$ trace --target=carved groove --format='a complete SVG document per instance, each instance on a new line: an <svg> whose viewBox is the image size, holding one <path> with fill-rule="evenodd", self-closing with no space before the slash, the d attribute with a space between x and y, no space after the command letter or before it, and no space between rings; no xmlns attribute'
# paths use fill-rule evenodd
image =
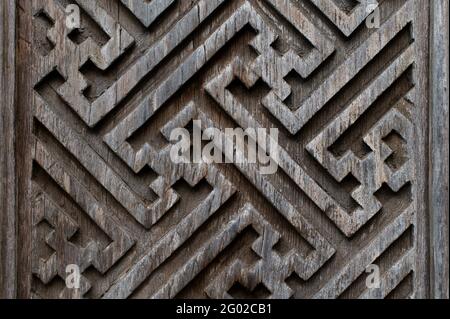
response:
<svg viewBox="0 0 450 319"><path fill-rule="evenodd" d="M74 0L95 25L95 33L69 29L65 22L64 1L35 0L32 5L33 41L33 120L38 123L28 145L35 174L29 182L32 193L32 252L33 296L113 298L173 298L183 295L217 298L255 296L273 298L335 298L355 295L361 298L390 298L408 281L412 284L411 298L416 290L418 199L415 143L418 120L413 116L418 92L414 70L418 48L412 30L416 0L405 0L394 6L387 1L267 0L261 3L251 0L198 0L183 14L174 11L176 0L112 0ZM211 128L279 128L283 140L277 144L279 173L266 177L257 164L251 164L240 145L233 150L245 160L234 164L174 164L170 158L172 129L181 127L191 129L194 121L201 120L201 131ZM381 288L373 290L362 287L366 266L384 258L390 259L381 276ZM81 289L75 292L63 286L68 264L79 264L82 275ZM376 7L366 8L375 3L382 12L380 29L367 29L364 22ZM410 230L412 241L405 252L394 243ZM155 38L160 19L169 17L175 22ZM384 96L402 85L398 99ZM251 251L251 257L239 254L241 242L246 244L242 251ZM59 146L45 140L41 127ZM70 205L55 198L59 192ZM44 181L59 190L46 189ZM379 71L374 74L363 74L367 69ZM58 155L66 152L69 162ZM99 81L91 92L91 82ZM284 221L278 227L273 219ZM379 104L381 111L370 111ZM260 197L268 204L257 203ZM267 152L267 145L258 145ZM309 157L305 164L301 156ZM340 103L338 110L330 109Z"/></svg>

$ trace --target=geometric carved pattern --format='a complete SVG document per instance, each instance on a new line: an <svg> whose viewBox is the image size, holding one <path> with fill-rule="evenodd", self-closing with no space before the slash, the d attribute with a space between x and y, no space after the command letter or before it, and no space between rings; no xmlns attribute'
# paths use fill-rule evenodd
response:
<svg viewBox="0 0 450 319"><path fill-rule="evenodd" d="M175 0L157 0L153 1L137 0L121 0L124 5L128 7L139 20L145 27L149 27L161 13L165 11L169 6L173 4Z"/></svg>
<svg viewBox="0 0 450 319"><path fill-rule="evenodd" d="M61 96L80 116L87 123L91 123L92 111L93 107L88 100L82 93L87 88L87 84L79 70L88 60L92 61L96 66L102 70L106 70L116 59L122 55L133 42L133 38L95 2L85 0L77 2L102 28L110 38L102 48L90 38L77 45L69 38L69 34L73 31L67 26L65 10L63 6L54 1L42 1L42 11L54 22L54 26L48 31L47 38L55 46L48 55L40 58L38 65L37 75L41 78L45 76L56 68L62 75L66 81L58 90Z"/></svg>
<svg viewBox="0 0 450 319"><path fill-rule="evenodd" d="M414 31L415 0L390 1L356 1L288 0L202 0L187 2L171 0L72 1L82 9L82 29L72 30L65 24L65 0L34 0L29 14L33 24L33 108L34 127L32 141L33 176L29 179L32 196L32 291L33 297L154 298L196 297L225 298L257 296L275 298L414 297L417 290L417 204L415 112L416 80L413 67L417 58ZM177 127L191 128L195 120L201 120L201 131L212 127L279 128L277 174L267 176L245 158L245 149L233 149L245 159L241 164L174 164L170 158L170 132ZM80 291L68 289L63 283L69 263L79 265L82 276ZM365 268L373 262L381 267L381 288L365 289ZM365 27L369 4L377 4L381 14L381 27L372 30Z"/></svg>
<svg viewBox="0 0 450 319"><path fill-rule="evenodd" d="M348 13L341 9L339 7L334 1L318 0L310 0L339 28L339 30L347 36L350 36L361 23L372 13L374 8L378 4L376 0L357 0L358 4Z"/></svg>

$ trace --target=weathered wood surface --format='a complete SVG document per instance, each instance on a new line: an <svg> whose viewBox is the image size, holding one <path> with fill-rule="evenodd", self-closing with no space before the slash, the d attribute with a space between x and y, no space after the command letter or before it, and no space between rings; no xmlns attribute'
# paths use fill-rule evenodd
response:
<svg viewBox="0 0 450 319"><path fill-rule="evenodd" d="M448 1L434 1L431 6L431 36L432 46L430 50L430 143L430 210L431 215L430 230L431 255L432 289L432 295L437 298L449 298L449 217L449 147L441 147L449 143L449 31Z"/></svg>
<svg viewBox="0 0 450 319"><path fill-rule="evenodd" d="M15 169L16 165L15 156L15 103L15 36L16 32L15 23L15 11L16 13L15 1L11 0L7 0L0 3L0 116L0 298L12 298L16 296L16 250L16 182Z"/></svg>
<svg viewBox="0 0 450 319"><path fill-rule="evenodd" d="M448 282L448 247L442 230L448 230L448 195L432 193L447 182L435 174L447 170L448 150L435 159L427 141L429 125L431 146L448 140L448 122L433 126L439 110L448 110L448 85L430 93L434 109L429 109L429 90L443 75L433 70L444 49L428 50L429 34L448 21L438 20L428 31L430 3L426 0L372 1L326 0L177 0L17 0L17 104L5 99L7 113L2 111L2 143L17 153L16 165L13 151L2 153L2 231L1 292L6 297L43 298L243 298L247 297L298 298L416 298L449 296L437 278ZM170 131L177 127L191 128L194 120L201 120L203 132L208 128L279 128L278 173L264 176L258 166L246 161L234 164L174 164L170 159ZM64 282L68 264L79 265L82 275L80 290L67 289ZM75 30L66 24L65 7L72 2L81 8L81 28ZM366 288L366 268L373 263L380 268L381 284L379 289ZM373 14L367 7L378 3L380 27L367 29L365 21ZM3 261L3 254L16 254L19 265ZM14 78L2 78L2 88L14 89ZM3 191L8 183L17 183L17 193ZM14 241L3 240L6 235L21 242L16 251ZM1 10L12 10L13 1L7 1ZM16 30L4 23L10 38ZM245 154L245 150L236 146L235 154ZM444 9L434 5L432 13ZM16 115L16 137L12 125ZM434 160L426 158L427 150Z"/></svg>

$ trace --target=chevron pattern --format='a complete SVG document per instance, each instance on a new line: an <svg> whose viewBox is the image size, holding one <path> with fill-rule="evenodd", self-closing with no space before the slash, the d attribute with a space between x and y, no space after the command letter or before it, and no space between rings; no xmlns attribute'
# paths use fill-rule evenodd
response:
<svg viewBox="0 0 450 319"><path fill-rule="evenodd" d="M34 54L32 65L33 98L32 177L29 181L32 199L32 285L30 295L41 298L414 298L419 288L416 274L418 238L416 158L416 76L414 69L417 55L414 32L416 0L385 1L315 0L114 0L73 0L81 9L81 29L71 30L65 23L66 0L34 0L26 17L32 21ZM170 134L175 127L191 129L194 121L201 120L203 132L209 128L279 128L277 174L262 175L259 165L245 161L234 164L174 164L170 158ZM65 288L66 265L78 264L82 273L80 290ZM365 286L366 268L372 263L380 267L380 288L370 289ZM375 10L380 10L380 28L368 29L364 22ZM237 146L233 151L245 159L245 150Z"/></svg>

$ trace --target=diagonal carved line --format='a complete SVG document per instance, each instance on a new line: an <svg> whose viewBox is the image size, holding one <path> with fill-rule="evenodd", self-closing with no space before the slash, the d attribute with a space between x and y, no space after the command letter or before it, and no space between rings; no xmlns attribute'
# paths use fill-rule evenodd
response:
<svg viewBox="0 0 450 319"><path fill-rule="evenodd" d="M252 45L262 53L268 45L275 40L276 36L269 30L262 19L253 9L249 3L245 2L237 11L206 40L203 45L198 48L158 87L153 91L123 120L109 133L105 136L104 141L127 162L130 167L137 172L143 167L136 165L136 154L139 152L134 152L126 141L136 130L146 123L161 106L184 84L193 76L229 41L246 25L249 24L255 29L260 32L253 42ZM304 28L305 33L311 33L310 26ZM295 60L302 60L296 55ZM301 64L305 64L304 60Z"/></svg>
<svg viewBox="0 0 450 319"><path fill-rule="evenodd" d="M33 226L36 226L45 219L53 228L49 234L45 236L45 243L56 252L58 246L64 246L54 241L58 239L58 230L67 237L63 239L70 238L78 231L79 227L74 219L60 211L59 207L49 197L40 186L33 184L33 189L38 193L40 193L33 204L32 214L33 212ZM44 284L48 284L58 275L64 278L65 270L58 263L58 258L57 253L53 253L50 257L46 259L37 256L33 256L37 260L33 260L32 270ZM82 272L87 268L88 264L87 262L80 260L75 260L71 255L70 258L74 259L66 264L75 264L79 265ZM38 243L36 239L32 242L34 251ZM36 227L33 231L33 238L36 238ZM64 222L60 221L64 218ZM60 229L57 229L60 224Z"/></svg>
<svg viewBox="0 0 450 319"><path fill-rule="evenodd" d="M148 250L144 254L134 265L115 282L105 294L102 298L109 299L121 299L130 296L135 289L158 267L166 260L212 216L231 196L235 192L234 188L214 166L209 166L206 180L215 187L205 200L200 204L187 216L182 220L171 230Z"/></svg>
<svg viewBox="0 0 450 319"><path fill-rule="evenodd" d="M335 47L331 40L320 31L313 22L300 11L297 6L293 5L290 0L267 0L271 5L295 27L314 47L306 56L301 58L291 49L283 55L280 65L291 65L303 78L307 78L313 71L335 51ZM286 71L289 72L292 70L287 69L283 71L279 70L280 75L284 78ZM260 48L262 54L273 50L270 48L264 49ZM286 98L285 94L282 98Z"/></svg>
<svg viewBox="0 0 450 319"><path fill-rule="evenodd" d="M336 252L331 246L294 207L289 202L270 182L258 169L256 165L249 163L245 157L245 150L238 148L241 146L235 146L233 150L240 162L234 164L238 169L264 196L297 230L307 242L316 250L305 258L295 253L290 257L290 261L295 265L294 268L301 278L305 279L309 278ZM202 112L198 110L191 110L194 106L190 104L180 113L187 117L184 118L184 123L180 127L184 127L188 122L196 117L201 121L203 131L207 129L215 127L215 123ZM220 133L217 139L222 141L221 145L216 145L217 149L222 149L222 145L234 145L229 137L225 136L224 134ZM164 135L168 135L168 131L164 130ZM215 138L212 142L218 142Z"/></svg>
<svg viewBox="0 0 450 319"><path fill-rule="evenodd" d="M308 223L264 177L255 167L245 161L241 164L235 164L238 168L258 189L296 228L297 230L316 250L305 259L295 252L293 252L284 260L286 276L294 270L298 273L301 278L307 279L314 273L334 254L334 250L326 242ZM190 281L201 271L202 266L210 262L224 247L228 245L232 240L247 224L241 224L242 214L238 215L239 220L231 222L220 235L216 236L206 245L179 270L174 275L152 298L165 298L174 296ZM214 127L214 125L200 110L198 116L204 125L203 129ZM238 158L244 159L244 151L239 149L234 149ZM223 134L220 139L227 139ZM257 180L261 180L260 184Z"/></svg>
<svg viewBox="0 0 450 319"><path fill-rule="evenodd" d="M294 264L293 268L301 278L308 279L333 255L335 251L331 246L293 206L288 201L269 181L258 169L256 165L250 164L244 156L245 151L237 146L232 150L236 153L236 158L240 158L242 162L234 164L238 169L296 229L307 242L316 250L305 258L294 252L289 258L289 263ZM182 127L197 117L201 122L203 131L215 127L215 123L202 112L196 109L192 102L180 113L183 117L183 122ZM233 144L230 138L221 133L216 137L224 143L215 146L223 150L222 145L232 145ZM169 129L173 127L174 122L169 127L165 127L163 134L168 138ZM215 138L212 142L218 142Z"/></svg>
<svg viewBox="0 0 450 319"><path fill-rule="evenodd" d="M237 237L247 226L252 225L261 236L252 244L252 249L260 255L261 260L254 265L244 276L252 281L251 285L256 285L261 280L268 287L272 290L272 298L289 298L293 292L284 282L285 278L289 276L293 270L300 268L295 264L300 263L306 264L312 262L311 260L299 258L294 251L284 257L277 256L271 257L266 256L266 250L272 250L271 244L278 242L278 233L274 234L275 240L269 244L266 240L269 236L268 233L271 228L267 222L251 204L246 204L230 222L224 226L222 231L218 234L211 235L212 239L201 248L198 251L183 267L175 272L171 277L151 298L158 299L169 298L173 298L197 276L203 269L205 265L207 265ZM207 289L208 296L213 297L223 298L223 296L229 297L226 286L228 283L218 278L219 282L212 282ZM238 267L236 275L246 270L238 260L234 265ZM224 274L229 280L232 275L233 270L224 270ZM267 263L278 270L274 272L272 268L267 268ZM258 247L264 247L262 256ZM264 276L268 271L270 275Z"/></svg>
<svg viewBox="0 0 450 319"><path fill-rule="evenodd" d="M380 280L380 288L368 289L357 298L361 299L383 299L400 284L400 283L414 269L415 252L414 250L410 250L399 259L387 272Z"/></svg>
<svg viewBox="0 0 450 319"><path fill-rule="evenodd" d="M238 76L249 88L255 83L257 78L251 71L245 69L244 64L239 59L235 59L233 63L227 67L224 71L206 85L205 89L226 112L243 128L264 128L253 117L226 88L231 83L235 76ZM278 156L277 163L286 173L299 187L321 210L330 214L332 210L336 210L340 217L344 218L348 215L341 206L310 177L307 173L282 147L278 146ZM346 224L337 219L338 226L346 233ZM257 137L252 136L253 140ZM264 145L260 146L265 149ZM266 139L270 139L269 135Z"/></svg>
<svg viewBox="0 0 450 319"><path fill-rule="evenodd" d="M208 61L229 41L249 22L249 12L251 8L248 3L245 3L198 48L156 89L140 103L138 107L135 109L108 134L105 137L105 142L115 151L117 151L136 130L147 122L161 106ZM126 154L123 158L131 158L130 154ZM253 23L253 27L258 27ZM129 166L134 168L134 165Z"/></svg>
<svg viewBox="0 0 450 319"><path fill-rule="evenodd" d="M291 259L292 266L301 278L308 279L336 252L329 244L296 210L270 182L252 165L245 162L237 166L238 168L291 223L297 230L297 231L316 249L305 258L296 254L292 255ZM134 289L148 277L159 265L152 261L159 254L164 254L161 262L176 250L183 241L190 237L192 233L186 234L186 238L181 239L179 244L173 242L172 232L167 236L142 258L139 262L135 264L130 272L122 276L118 283L114 285L104 297L109 298L126 297L130 295ZM183 121L185 125L196 115L191 102L181 113L182 120L174 119L175 122ZM213 212L203 212L197 221L183 222L184 225L195 225L190 227L193 232L205 221L211 216ZM202 130L210 127L214 127L214 123L202 113L198 111L198 116L202 123ZM244 159L244 152L239 149L235 149L236 155ZM178 228L183 229L184 226L179 224ZM175 123L170 123L168 127L172 127ZM210 169L215 170L214 165ZM167 132L167 127L163 132ZM226 138L222 134L222 139ZM198 214L193 212L191 215Z"/></svg>
<svg viewBox="0 0 450 319"><path fill-rule="evenodd" d="M328 260L334 255L335 250L330 244L297 210L283 195L277 188L272 185L266 175L262 174L257 167L257 165L249 163L245 157L245 150L234 144L230 138L221 133L219 141L225 141L220 145L215 146L220 147L223 145L233 145L236 158L241 159L239 163L233 163L236 167L253 185L296 229L302 236L315 250L304 261L302 257L296 254L293 258L295 261L295 269L297 273L302 279L307 280ZM216 125L199 110L199 117L202 123L203 129L214 128Z"/></svg>
<svg viewBox="0 0 450 319"><path fill-rule="evenodd" d="M176 23L170 31L159 40L156 44L149 48L141 58L123 75L96 100L91 106L90 116L88 125L93 126L96 124L119 104L142 79L146 75L150 72L191 33L221 4L226 0L202 0L192 8L187 14Z"/></svg>
<svg viewBox="0 0 450 319"><path fill-rule="evenodd" d="M43 7L56 24L51 28L47 34L48 39L56 46L56 49L62 49L58 46L71 44L71 49L79 51L77 66L82 65L90 58L95 65L102 70L106 70L127 48L135 42L132 36L103 9L96 1L86 0L76 0L77 3L84 9L109 37L108 42L101 47L90 37L78 46L78 47L67 38L67 33L71 32L66 25L64 8L55 1L44 1ZM41 58L46 61L52 60L67 59L67 55L52 50L47 56ZM39 68L38 75L46 74L52 70L55 66L51 63L40 63ZM62 44L59 39L64 36Z"/></svg>
<svg viewBox="0 0 450 319"><path fill-rule="evenodd" d="M312 297L315 299L332 299L336 298L350 286L352 282L356 280L365 270L367 266L371 264L396 240L412 225L415 211L412 203L406 210L386 227L361 251L352 259L334 276Z"/></svg>
<svg viewBox="0 0 450 319"><path fill-rule="evenodd" d="M201 0L184 16L155 44L146 51L144 55L98 98L92 103L82 94L88 84L78 69L90 58L100 69L105 70L130 47L135 40L99 6L98 2L90 0L76 0L85 9L110 37L108 43L101 48L90 38L77 47L67 36L68 29L65 23L65 13L62 7L53 1L44 1L44 8L55 21L55 26L49 31L48 38L57 46L46 57L38 57L43 61L38 66L36 83L56 68L68 80L57 90L60 95L77 113L88 126L94 126L120 103L143 78L150 72L207 18L221 4L227 0Z"/></svg>
<svg viewBox="0 0 450 319"><path fill-rule="evenodd" d="M92 247L90 252L92 263L97 270L104 273L113 265L134 245L134 241L119 225L111 216L107 214L108 210L92 196L90 192L73 176L63 168L61 164L57 161L40 141L36 141L36 148L34 152L34 159L52 178L66 193L70 195L73 199L86 213L114 242L107 246L103 251L99 251L97 246Z"/></svg>
<svg viewBox="0 0 450 319"><path fill-rule="evenodd" d="M333 221L346 236L350 237L368 221L379 209L374 209L361 210L351 213L347 212L327 193L295 162L283 148L278 147L278 164L286 173L319 208L326 213L329 218ZM243 128L260 128L262 127L237 100L226 88L237 75L249 88L256 82L257 76L247 69L239 59L235 59L235 61L220 74L206 85L206 90L227 113ZM346 110L342 116L345 120L345 113L349 113L354 115L355 119L367 109L379 95L397 79L412 62L413 47L411 46L381 74L372 83L366 90L362 92ZM334 126L343 129L344 125L339 122L330 128L330 133L339 131ZM312 145L326 146L322 139L313 141ZM352 109L359 106L359 113ZM341 117L336 120L337 122Z"/></svg>
<svg viewBox="0 0 450 319"><path fill-rule="evenodd" d="M378 171L382 170L387 181L396 179L395 183L390 183L397 186L402 185L409 179L411 170L412 160L403 166L398 174L391 174L390 170L377 167L377 157L373 153L363 161L359 161L352 152L348 152L337 160L328 149L337 139L345 131L374 103L376 99L398 79L412 64L414 60L414 45L411 45L393 62L359 95L351 102L349 106L312 141L307 145L307 149L320 164L340 183L350 172L358 179L361 184L356 190L352 192L352 196L362 207L356 209L351 216L333 213L330 212L329 217L345 229L347 235L352 235L377 213L381 208L381 204L372 194L381 187L382 177L377 178ZM410 144L412 136L412 126L409 120L393 109L381 121L389 122L393 125L401 123L397 129ZM380 157L380 161L384 160L382 152L388 153L388 151L380 147L381 151L374 149ZM365 174L367 167L371 167L371 171ZM367 136L364 141L370 141Z"/></svg>
<svg viewBox="0 0 450 319"><path fill-rule="evenodd" d="M377 32L375 32L344 61L318 88L314 90L310 96L293 112L272 92L267 95L263 100L264 106L288 129L291 134L297 134L306 123L319 111L323 108L330 99L334 96L378 54L413 18L413 1L409 1L385 22Z"/></svg>
<svg viewBox="0 0 450 319"><path fill-rule="evenodd" d="M236 153L236 158L240 158L242 162L234 164L241 172L272 204L297 230L316 250L316 251L306 258L306 263L301 257L296 254L292 257L296 265L295 269L301 278L308 278L319 269L321 265L333 255L335 251L329 244L309 223L268 180L258 169L256 165L250 164L244 156L246 150L240 149L238 145L232 150ZM162 131L164 136L169 139L171 130L177 122L180 127L184 127L192 120L196 118L200 119L202 125L201 129L204 131L209 128L213 128L217 125L202 111L196 109L194 104L191 103L181 111L182 122L176 118L172 124L167 126ZM217 139L223 141L221 145L216 145L217 148L223 150L222 145L227 145L234 145L229 137L225 136L224 134L220 133ZM255 137L250 134L250 139ZM218 142L214 138L213 142Z"/></svg>
<svg viewBox="0 0 450 319"><path fill-rule="evenodd" d="M306 37L311 43L315 47L303 56L299 56L292 47L285 53L281 54L273 49L272 44L277 39L277 35L264 29L259 30L258 35L251 41L250 45L257 51L259 55L253 62L251 67L253 71L261 77L263 81L267 83L271 90L270 94L276 95L279 99L283 101L292 93L290 85L286 82L285 77L294 69L301 77L306 78L335 51L335 47L331 40L326 36L322 35L320 31L298 8L294 6L287 0L270 0L272 6L290 21L298 31Z"/></svg>
<svg viewBox="0 0 450 319"><path fill-rule="evenodd" d="M120 56L134 43L133 37L103 9L101 7L97 1L87 0L76 0L84 10L89 13L92 18L97 22L108 35L110 39L104 46L100 47L96 44L92 38L89 38L81 44L81 52L84 52L83 47L90 48L85 50L91 52L89 56L93 63L102 70L105 70ZM85 64L82 61L79 65Z"/></svg>
<svg viewBox="0 0 450 319"><path fill-rule="evenodd" d="M202 246L195 255L191 257L187 263L180 269L176 271L174 275L150 298L154 299L168 299L173 298L185 287L203 270L204 266L209 264L221 252L232 243L232 242L251 222L251 215L256 213L250 204L246 204L238 213L236 217L224 226L221 231L210 236L212 239ZM259 219L263 221L263 217L258 214Z"/></svg>
<svg viewBox="0 0 450 319"><path fill-rule="evenodd" d="M370 15L371 11L368 11L367 9L369 5L378 4L376 0L358 0L359 4L354 8L350 14L348 14L339 8L334 1L326 0L311 0L339 29L343 33L348 37L352 34L361 23Z"/></svg>
<svg viewBox="0 0 450 319"><path fill-rule="evenodd" d="M152 1L146 0L121 0L122 3L129 8L129 9L138 19L144 26L148 28L171 4L173 4L175 0L150 0Z"/></svg>
<svg viewBox="0 0 450 319"><path fill-rule="evenodd" d="M259 234L258 238L251 244L252 251L256 253L259 257L258 261L248 264L239 258L231 263L231 265L225 267L210 281L205 290L206 294L211 298L218 299L229 299L234 298L228 293L234 283L239 282L247 288L252 291L256 288L258 284L262 284L271 292L270 299L288 299L295 293L286 283L286 278L290 276L296 267L297 257L297 250L294 249L288 254L281 256L275 251L274 247L279 241L281 237L280 233L258 213L255 209L248 224ZM304 259L299 262L307 262Z"/></svg>
<svg viewBox="0 0 450 319"><path fill-rule="evenodd" d="M105 141L136 173L147 163L151 163L152 169L155 164L155 159L149 146L145 145L139 151L134 151L127 139L140 127L188 80L224 45L240 30L248 24L261 32L255 41L256 45L266 41L272 42L276 37L266 27L260 16L256 14L249 4L245 3L197 49L149 96L128 116L113 129L110 133L105 136ZM312 261L309 266L305 267L299 262L296 270L302 278L309 278L336 252L323 237L319 234L313 228L264 176L251 165L243 164L238 167L265 196L305 237L316 249L309 257ZM139 282L146 279L146 275L136 280L131 276L122 280L124 288L127 281ZM114 292L121 289L113 288ZM208 119L203 123L209 123ZM126 295L132 291L131 289Z"/></svg>
<svg viewBox="0 0 450 319"><path fill-rule="evenodd" d="M266 0L284 17L316 48L325 55L327 56L334 51L334 46L330 40L325 37L315 25L300 11L298 7L292 4L292 0Z"/></svg>
<svg viewBox="0 0 450 319"><path fill-rule="evenodd" d="M98 24L102 29L110 38L106 44L101 47L90 37L78 46L69 38L69 34L72 30L66 24L66 14L62 5L59 1L45 1L39 0L35 5L39 5L42 9L54 22L54 24L47 33L47 38L54 46L47 56L43 56L39 55L37 58L36 69L33 73L33 81L36 85L46 76L56 70L67 80L57 89L58 93L86 123L88 123L91 104L87 98L82 93L88 87L88 83L80 72L80 67L90 60L101 70L105 70L125 52L134 42L134 40L129 33L100 7L98 1L84 0L78 0L77 2Z"/></svg>
<svg viewBox="0 0 450 319"><path fill-rule="evenodd" d="M33 184L32 188L35 192L40 194L33 203L32 211L34 228L32 232L33 239L32 246L32 251L38 251L41 238L38 238L37 231L37 225L44 220L51 225L53 229L43 239L46 244L54 251L51 256L45 259L34 253L32 257L32 271L43 283L47 285L57 276L63 279L67 276L66 269L67 265L76 264L82 274L92 263L92 258L98 258L100 255L100 249L95 241L91 241L84 247L79 247L68 240L80 229L75 220L70 217L50 198L40 186ZM81 274L80 283L80 289L76 291L71 290L66 287L62 290L59 296L61 298L74 298L76 295L83 296L88 292L91 287L91 283Z"/></svg>
<svg viewBox="0 0 450 319"><path fill-rule="evenodd" d="M205 221L209 219L220 206L235 192L235 188L220 174L214 166L207 166L203 164L193 164L179 165L175 166L170 159L170 145L159 152L155 151L150 145L146 144L135 156L137 157L133 161L137 163L146 163L162 176L161 182L159 183L161 188L169 187L179 179L183 177L189 184L194 185L202 178L206 175L206 180L215 188L203 203L198 206L195 210L146 253L135 265L131 271L121 277L117 283L112 286L105 296L107 298L127 297L167 258L175 252ZM171 127L184 126L192 115L193 103L186 106L185 110L173 118L161 131L165 136ZM158 257L155 262L156 255Z"/></svg>
<svg viewBox="0 0 450 319"><path fill-rule="evenodd" d="M140 223L145 226L152 225L155 220L164 212L168 211L177 201L178 197L174 191L170 190L148 207L110 167L101 157L98 153L89 146L80 135L67 125L65 121L60 119L41 98L37 96L37 104L35 112L35 116L51 133L80 163L129 213Z"/></svg>

